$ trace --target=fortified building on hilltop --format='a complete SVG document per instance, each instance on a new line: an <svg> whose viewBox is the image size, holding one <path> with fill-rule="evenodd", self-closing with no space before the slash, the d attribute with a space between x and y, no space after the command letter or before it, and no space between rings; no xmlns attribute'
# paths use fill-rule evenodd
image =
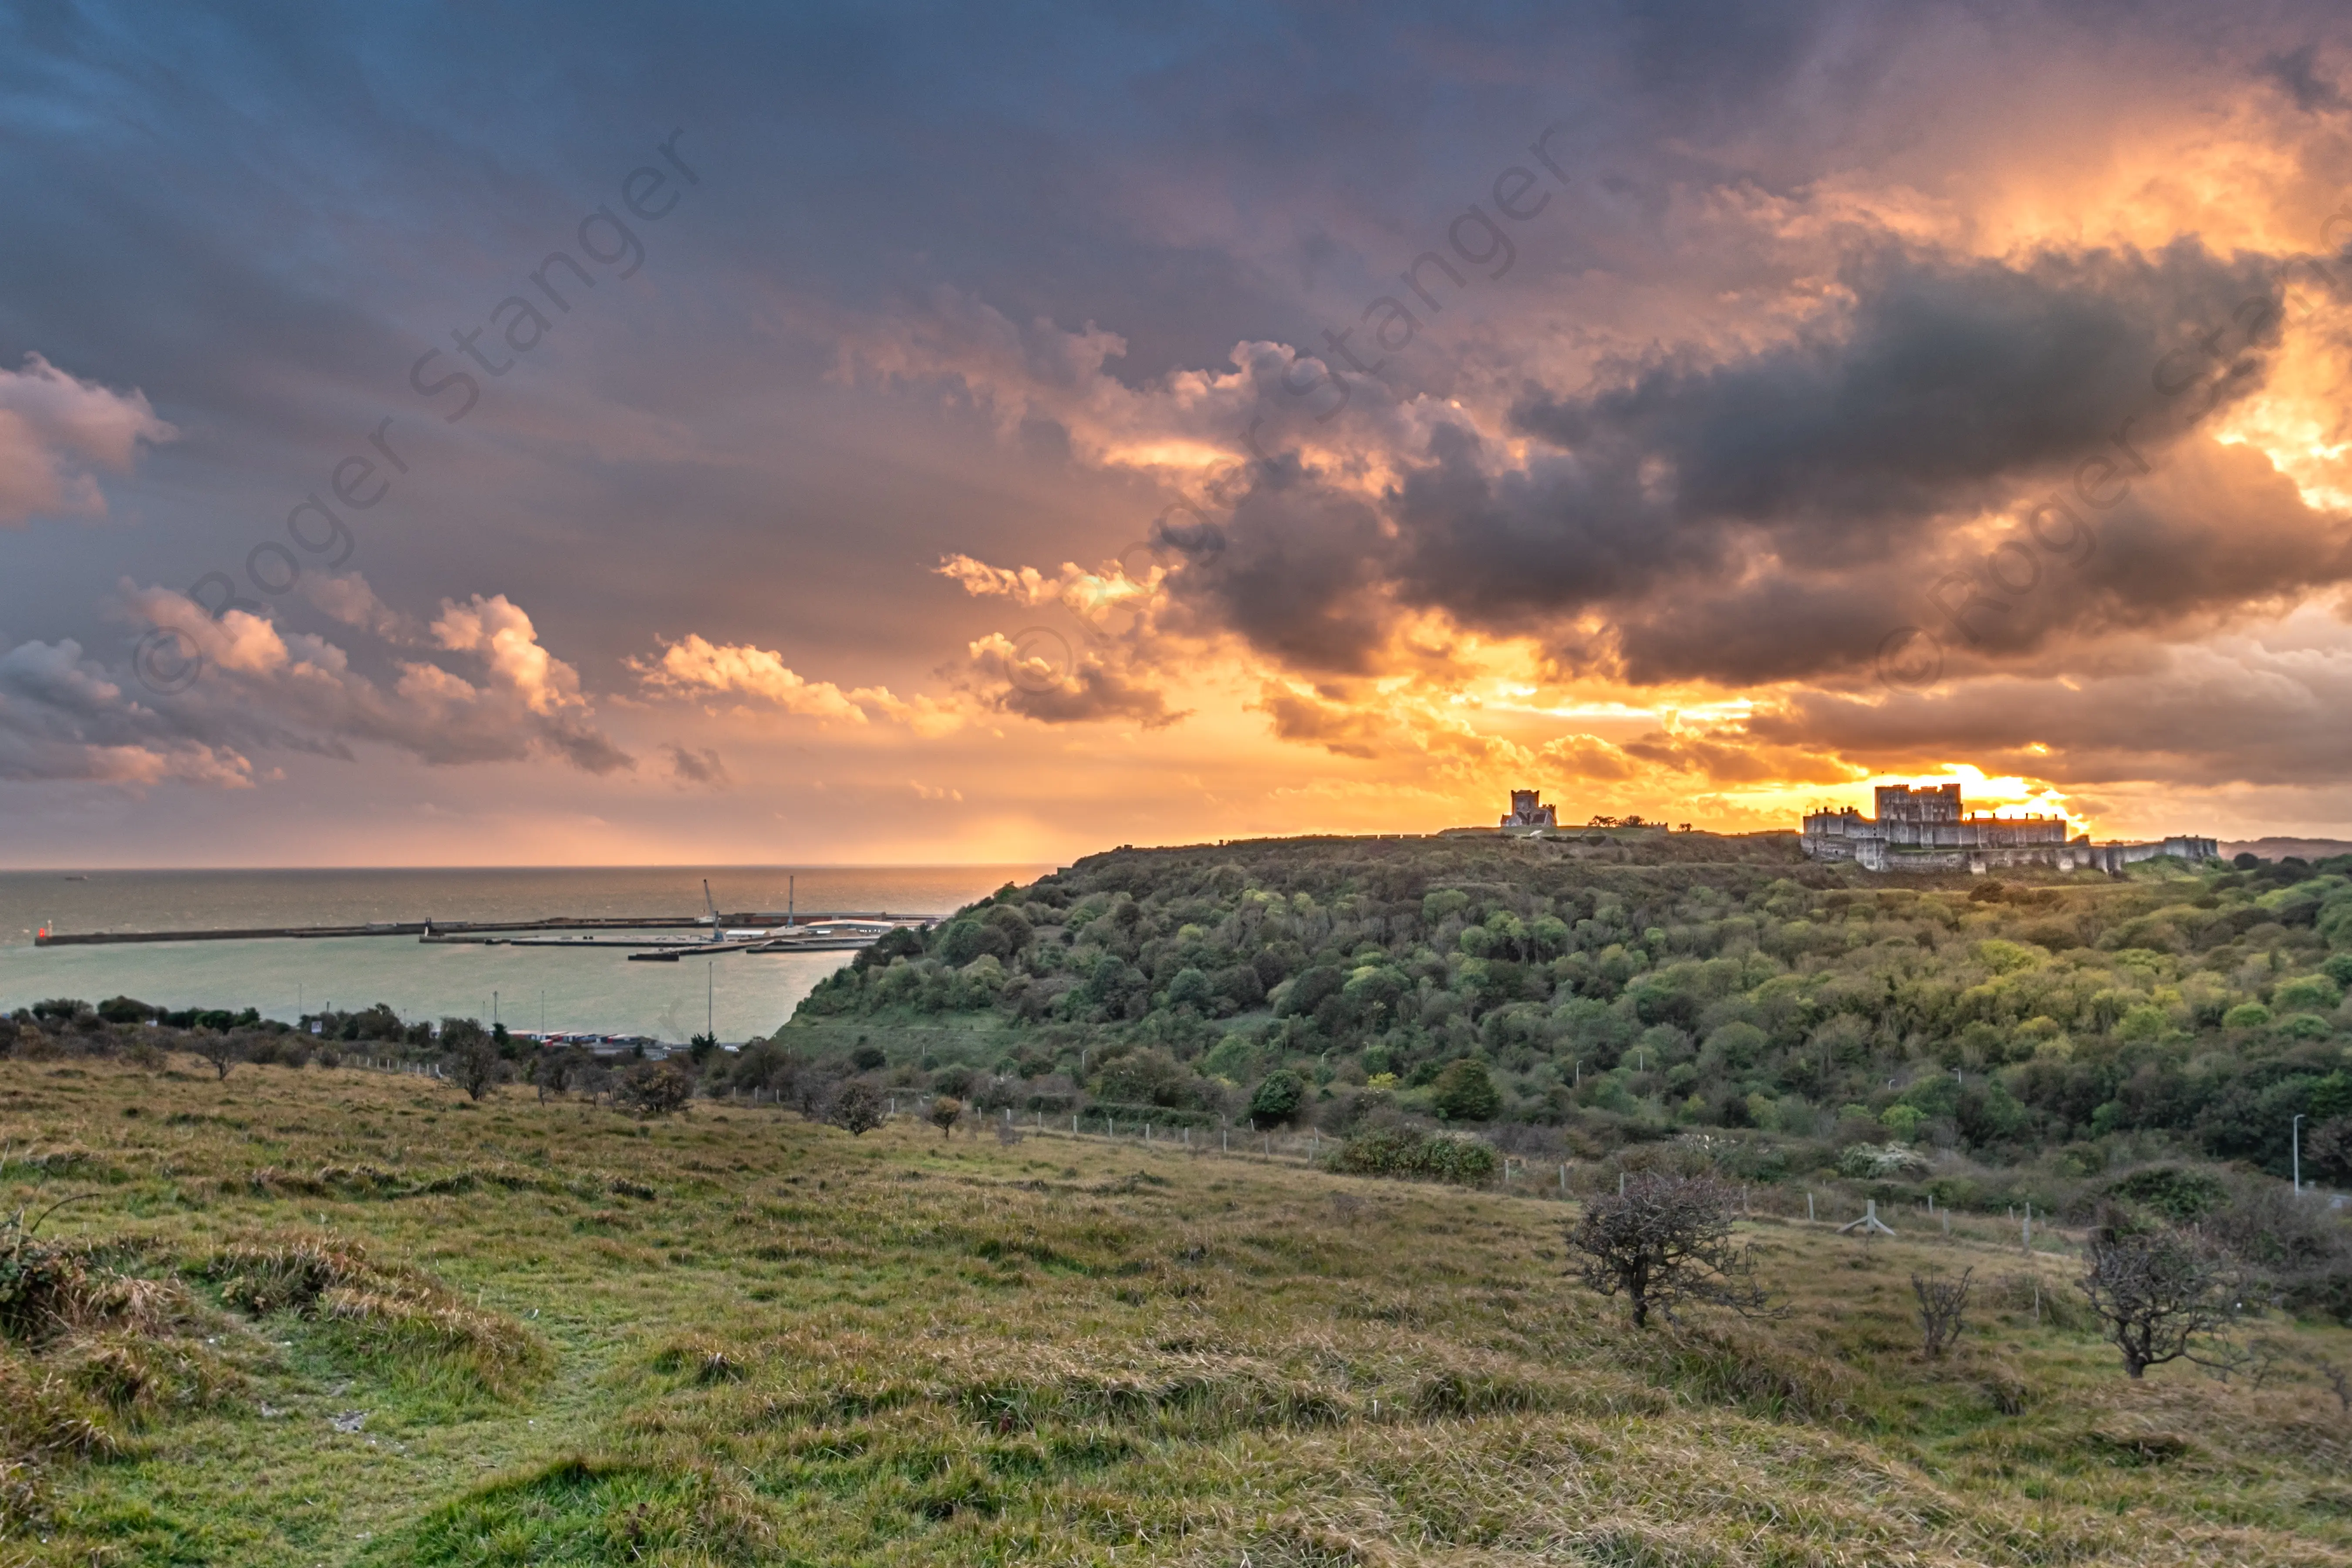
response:
<svg viewBox="0 0 2352 1568"><path fill-rule="evenodd" d="M1976 874L2000 868L2042 866L2063 871L2088 868L2115 872L2132 863L2167 855L2191 861L2219 858L2217 842L2209 838L2174 836L2157 842L2093 845L2087 836L2070 836L2068 820L2062 816L2000 817L1965 811L1958 784L1926 787L1880 786L1874 791L1875 817L1864 816L1853 808L1810 813L1803 819L1801 847L1808 857L1826 860L1851 860L1870 870L1966 870Z"/></svg>
<svg viewBox="0 0 2352 1568"><path fill-rule="evenodd" d="M1557 830L1556 809L1554 805L1540 803L1540 790L1515 789L1511 793L1512 811L1500 819L1500 827L1506 831L1532 832Z"/></svg>

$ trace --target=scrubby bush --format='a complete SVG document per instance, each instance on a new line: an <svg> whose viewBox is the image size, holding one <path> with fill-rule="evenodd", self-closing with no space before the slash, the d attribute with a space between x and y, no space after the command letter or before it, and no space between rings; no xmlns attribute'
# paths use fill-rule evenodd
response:
<svg viewBox="0 0 2352 1568"><path fill-rule="evenodd" d="M1305 1088L1297 1074L1286 1069L1277 1069L1261 1081L1249 1104L1248 1114L1252 1125L1262 1130L1287 1123L1297 1117L1305 1098Z"/></svg>
<svg viewBox="0 0 2352 1568"><path fill-rule="evenodd" d="M1897 1143L1876 1145L1863 1143L1848 1146L1840 1152L1837 1163L1839 1174L1857 1180L1916 1179L1927 1175L1931 1169L1927 1159L1916 1151Z"/></svg>
<svg viewBox="0 0 2352 1568"><path fill-rule="evenodd" d="M1500 1098L1485 1066L1475 1058L1464 1058L1447 1065L1431 1084L1431 1107L1443 1120L1460 1122L1486 1122L1493 1120L1500 1110Z"/></svg>
<svg viewBox="0 0 2352 1568"><path fill-rule="evenodd" d="M1346 1140L1326 1162L1329 1169L1339 1173L1433 1180L1468 1185L1480 1184L1493 1178L1500 1164L1495 1150L1484 1141L1459 1134L1427 1132L1399 1124L1371 1128Z"/></svg>
<svg viewBox="0 0 2352 1568"><path fill-rule="evenodd" d="M623 1078L618 1094L625 1104L643 1117L671 1115L684 1109L691 1100L694 1089L694 1077L675 1060L640 1062L629 1068Z"/></svg>
<svg viewBox="0 0 2352 1568"><path fill-rule="evenodd" d="M942 1133L943 1138L950 1136L964 1110L962 1103L952 1096L940 1093L932 1100L928 1118Z"/></svg>
<svg viewBox="0 0 2352 1568"><path fill-rule="evenodd" d="M882 1125L887 1117L887 1108L883 1096L870 1085L861 1080L852 1080L841 1086L832 1098L831 1120L856 1137Z"/></svg>

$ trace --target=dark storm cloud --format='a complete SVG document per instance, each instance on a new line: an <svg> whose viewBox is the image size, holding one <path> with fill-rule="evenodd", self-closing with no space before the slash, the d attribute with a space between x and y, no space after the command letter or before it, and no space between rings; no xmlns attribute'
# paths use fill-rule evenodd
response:
<svg viewBox="0 0 2352 1568"><path fill-rule="evenodd" d="M1319 477L1290 468L1255 489L1235 506L1223 549L1188 557L1174 578L1183 612L1239 633L1254 646L1283 664L1304 669L1351 672L1368 670L1391 636L1393 545L1373 507L1324 486Z"/></svg>
<svg viewBox="0 0 2352 1568"><path fill-rule="evenodd" d="M2312 113L2340 109L2346 104L2345 96L2334 81L2319 73L2316 45L2306 43L2294 49L2267 57L2261 65L2259 73L2278 84L2305 112Z"/></svg>
<svg viewBox="0 0 2352 1568"><path fill-rule="evenodd" d="M715 749L691 749L677 742L667 742L661 749L665 761L673 778L682 785L723 786L731 781L721 758Z"/></svg>
<svg viewBox="0 0 2352 1568"><path fill-rule="evenodd" d="M1842 279L1856 301L1844 318L1787 344L1719 363L1648 364L1594 392L1566 397L1537 393L1514 411L1521 426L1620 476L1657 466L1664 513L1676 523L1759 525L1794 563L1906 546L1937 518L2001 494L2010 485L2058 471L2113 444L2122 422L2149 404L2151 367L2193 331L2225 321L2242 301L2276 294L2260 258L2227 263L2184 241L2156 256L2042 256L2021 267L1896 252L1859 262Z"/></svg>
<svg viewBox="0 0 2352 1568"><path fill-rule="evenodd" d="M1822 748L1883 767L1933 766L1965 756L1990 772L2116 781L2158 781L2185 785L2339 784L2352 770L2352 655L2344 647L2139 650L2139 657L2061 680L1995 675L1934 693L1897 693L1876 702L1812 691L1749 721L1745 734L1751 740Z"/></svg>
<svg viewBox="0 0 2352 1568"><path fill-rule="evenodd" d="M2344 526L2312 510L2257 454L2185 439L2191 407L2210 423L2260 387L2279 301L2274 263L2261 258L2220 258L2186 241L2155 254L2040 255L2005 265L1898 248L1860 256L1842 274L1851 305L1786 342L1728 356L1695 348L1604 367L1593 386L1573 395L1530 389L1513 419L1543 444L1513 461L1461 423L1438 423L1377 511L1318 487L1318 476L1262 466L1222 555L1177 574L1178 593L1297 668L1365 669L1385 641L1388 606L1434 609L1486 634L1539 634L1569 617L1595 614L1614 626L1624 674L1638 681L1700 678L1733 682L1833 676L1867 665L1895 606L1962 562L1961 525L2053 493L2071 509L2023 519L2072 570L2029 563L2052 586L1981 629L1987 653L2026 650L2070 632L2158 627L2352 575ZM2202 395L2168 404L2155 371L2200 365L2198 345L2234 320L2236 373Z"/></svg>

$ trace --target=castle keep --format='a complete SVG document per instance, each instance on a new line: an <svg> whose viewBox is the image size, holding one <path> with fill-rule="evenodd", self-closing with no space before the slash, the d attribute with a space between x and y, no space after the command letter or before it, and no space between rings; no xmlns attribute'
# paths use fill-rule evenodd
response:
<svg viewBox="0 0 2352 1568"><path fill-rule="evenodd" d="M2210 838L2175 837L2154 842L2094 845L2087 836L2069 836L2069 822L2061 816L2000 817L1966 812L1958 784L1926 787L1880 786L1874 792L1875 816L1864 816L1853 808L1810 813L1803 819L1801 845L1805 855L1820 860L1852 860L1869 870L1968 871L1980 873L1996 868L2040 865L2062 871L2086 868L2115 872L2134 862L2168 855L2192 861L2218 858L2218 843Z"/></svg>
<svg viewBox="0 0 2352 1568"><path fill-rule="evenodd" d="M1500 828L1506 832L1538 833L1557 830L1556 807L1540 802L1540 790L1515 789L1511 791L1512 811L1500 819Z"/></svg>

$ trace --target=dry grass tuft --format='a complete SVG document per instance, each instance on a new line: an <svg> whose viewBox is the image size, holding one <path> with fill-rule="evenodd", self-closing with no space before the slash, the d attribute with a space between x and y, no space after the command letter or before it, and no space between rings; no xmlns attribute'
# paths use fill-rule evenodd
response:
<svg viewBox="0 0 2352 1568"><path fill-rule="evenodd" d="M362 1244L344 1238L299 1233L229 1243L213 1253L202 1271L218 1284L224 1301L257 1317L285 1311L348 1327L364 1342L379 1349L433 1358L463 1369L492 1393L510 1395L545 1365L548 1354L533 1335L513 1318L467 1302L423 1272L375 1262Z"/></svg>

